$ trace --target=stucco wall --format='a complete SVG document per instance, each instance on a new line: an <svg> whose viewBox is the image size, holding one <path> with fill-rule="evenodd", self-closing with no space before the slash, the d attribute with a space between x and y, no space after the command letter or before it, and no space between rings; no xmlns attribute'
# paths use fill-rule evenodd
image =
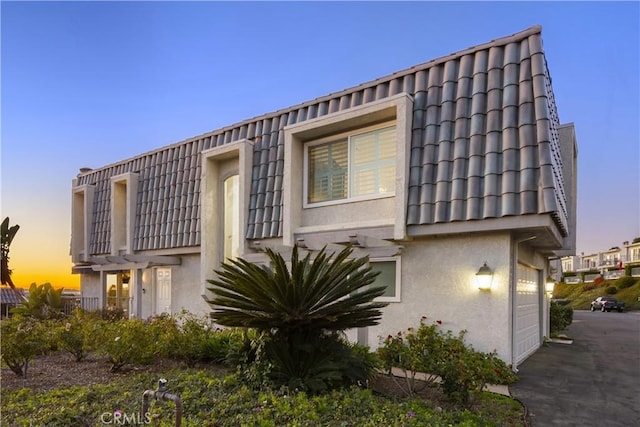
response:
<svg viewBox="0 0 640 427"><path fill-rule="evenodd" d="M91 274L82 274L80 278L81 291L82 297L100 297L101 293L101 288L100 273L93 273Z"/></svg>
<svg viewBox="0 0 640 427"><path fill-rule="evenodd" d="M369 221L378 221L387 220L387 224L394 224L395 218L395 197L388 197L371 200L361 201L328 206L314 207L302 209L302 227L315 226L323 226L330 225L334 227L338 224L345 223L351 223L357 221L361 223Z"/></svg>
<svg viewBox="0 0 640 427"><path fill-rule="evenodd" d="M379 338L417 326L422 316L427 316L429 322L441 320L443 330L451 330L455 333L467 329L466 341L480 351L490 351L497 350L500 357L508 361L511 355L510 342L511 326L509 301L510 291L510 236L507 232L500 234L474 235L426 239L405 243L402 253L402 283L400 303L391 303L385 308L381 324L367 330L367 344L375 349L379 344ZM491 291L479 291L475 285L475 273L485 261L494 272Z"/></svg>
<svg viewBox="0 0 640 427"><path fill-rule="evenodd" d="M207 314L210 310L208 305L201 296L202 290L200 272L200 255L198 254L180 256L183 259L181 265L172 267L172 283L171 287L172 299L172 313L178 313L183 309L201 315ZM208 277L204 277L203 282Z"/></svg>

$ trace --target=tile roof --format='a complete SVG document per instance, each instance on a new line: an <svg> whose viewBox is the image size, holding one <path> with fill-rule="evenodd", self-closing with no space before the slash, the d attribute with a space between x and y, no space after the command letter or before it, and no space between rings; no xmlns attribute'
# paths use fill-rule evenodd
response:
<svg viewBox="0 0 640 427"><path fill-rule="evenodd" d="M157 249L200 245L200 153L204 150L246 138L255 141L247 238L253 239L282 236L282 181L284 165L284 127L405 92L413 96L414 102L409 181L407 225L423 225L531 214L551 214L562 233L566 235L568 216L558 132L559 122L549 74L542 46L541 27L537 26L518 33L436 59L361 85L254 118L95 170L78 175L77 185L95 184L94 222L90 250L92 254L109 253L110 213L110 177L127 172L140 174L133 250Z"/></svg>
<svg viewBox="0 0 640 427"><path fill-rule="evenodd" d="M17 292L11 288L5 287L4 286L0 288L0 303L4 304L19 305L23 300L19 295L25 295L25 291L21 289L17 289Z"/></svg>

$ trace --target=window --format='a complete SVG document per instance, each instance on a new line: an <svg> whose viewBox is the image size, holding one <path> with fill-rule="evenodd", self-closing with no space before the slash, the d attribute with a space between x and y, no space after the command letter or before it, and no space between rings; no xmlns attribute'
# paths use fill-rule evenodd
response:
<svg viewBox="0 0 640 427"><path fill-rule="evenodd" d="M385 286L385 293L376 299L380 301L391 302L400 302L400 274L401 270L400 263L400 257L395 258L379 259L372 259L370 263L372 272L380 272L372 286Z"/></svg>
<svg viewBox="0 0 640 427"><path fill-rule="evenodd" d="M138 175L134 173L124 173L110 178L111 184L111 239L110 243L111 247L111 255L131 254L133 250L133 233L136 209L138 181Z"/></svg>
<svg viewBox="0 0 640 427"><path fill-rule="evenodd" d="M235 174L225 179L223 186L223 228L224 244L223 255L225 260L238 258L239 254L240 239L239 232L239 175Z"/></svg>
<svg viewBox="0 0 640 427"><path fill-rule="evenodd" d="M376 195L387 195L395 193L396 163L396 126L388 126L359 133L345 134L328 141L323 140L310 143L306 146L305 161L307 172L307 180L305 200L307 204L323 203L348 199L367 198Z"/></svg>

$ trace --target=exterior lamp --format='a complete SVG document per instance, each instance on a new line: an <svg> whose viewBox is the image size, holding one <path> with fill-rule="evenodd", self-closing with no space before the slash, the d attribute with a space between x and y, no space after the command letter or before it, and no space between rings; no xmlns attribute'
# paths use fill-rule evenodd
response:
<svg viewBox="0 0 640 427"><path fill-rule="evenodd" d="M548 276L545 283L545 289L546 293L550 296L553 294L555 283L554 279L550 276Z"/></svg>
<svg viewBox="0 0 640 427"><path fill-rule="evenodd" d="M476 282L478 289L487 291L491 289L492 279L493 274L492 270L488 267L486 261L485 263L481 266L476 274Z"/></svg>

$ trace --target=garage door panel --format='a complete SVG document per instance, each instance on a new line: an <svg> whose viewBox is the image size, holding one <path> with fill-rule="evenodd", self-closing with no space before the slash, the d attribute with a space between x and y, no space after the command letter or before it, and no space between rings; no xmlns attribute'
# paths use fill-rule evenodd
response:
<svg viewBox="0 0 640 427"><path fill-rule="evenodd" d="M515 355L516 365L520 363L539 348L541 335L540 314L539 277L538 270L519 264L517 270L517 279L516 300L515 309L516 313L515 336Z"/></svg>

